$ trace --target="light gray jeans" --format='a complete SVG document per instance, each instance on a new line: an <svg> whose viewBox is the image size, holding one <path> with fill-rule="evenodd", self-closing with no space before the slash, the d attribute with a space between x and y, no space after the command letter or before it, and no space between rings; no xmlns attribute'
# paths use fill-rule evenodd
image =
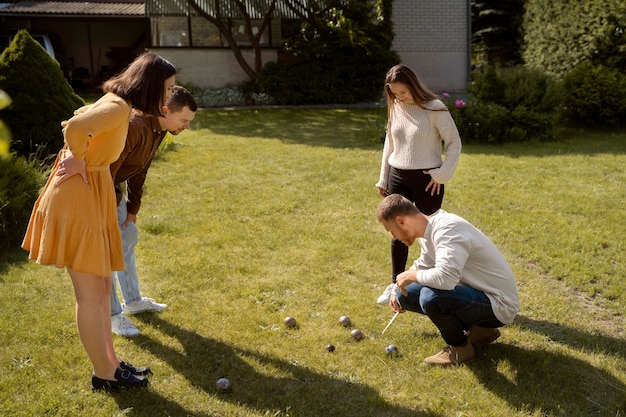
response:
<svg viewBox="0 0 626 417"><path fill-rule="evenodd" d="M129 303L139 300L141 297L139 289L138 276L136 268L135 249L138 242L138 231L135 223L131 223L125 228L121 228L127 217L127 205L124 197L117 208L118 225L119 225L122 237L123 250L125 270L113 272L112 277L112 287L110 295L111 315L116 315L122 313L122 308L117 293L117 289L116 280L119 284L124 302Z"/></svg>

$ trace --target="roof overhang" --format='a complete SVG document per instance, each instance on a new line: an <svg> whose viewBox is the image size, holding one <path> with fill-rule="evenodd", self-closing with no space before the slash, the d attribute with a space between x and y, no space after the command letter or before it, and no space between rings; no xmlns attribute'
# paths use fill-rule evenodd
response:
<svg viewBox="0 0 626 417"><path fill-rule="evenodd" d="M29 16L64 17L68 16L73 17L85 16L94 17L145 17L145 7L143 2L126 2L122 0L117 2L78 2L56 1L23 1L15 3L0 3L0 16Z"/></svg>

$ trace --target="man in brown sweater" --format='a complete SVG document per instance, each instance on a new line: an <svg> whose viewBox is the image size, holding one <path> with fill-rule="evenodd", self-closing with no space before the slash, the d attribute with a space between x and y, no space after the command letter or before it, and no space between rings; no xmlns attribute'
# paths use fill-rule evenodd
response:
<svg viewBox="0 0 626 417"><path fill-rule="evenodd" d="M123 242L125 270L114 272L113 285L110 293L112 322L112 331L120 336L137 336L140 332L124 314L133 314L162 311L168 305L159 303L152 299L140 295L135 257L135 250L138 240L138 232L135 223L140 208L144 182L149 168L159 146L168 132L175 136L189 127L197 109L197 104L192 95L182 87L176 86L171 90L171 95L162 109L162 118L133 111L129 123L129 129L125 146L117 161L110 166L118 204L117 214ZM121 306L117 295L115 274L125 303Z"/></svg>

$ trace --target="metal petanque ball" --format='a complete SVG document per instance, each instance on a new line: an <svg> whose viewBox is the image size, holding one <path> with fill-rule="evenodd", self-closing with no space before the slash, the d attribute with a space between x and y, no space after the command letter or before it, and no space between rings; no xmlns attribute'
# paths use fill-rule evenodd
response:
<svg viewBox="0 0 626 417"><path fill-rule="evenodd" d="M395 345L391 344L385 348L386 352L389 356L393 356L399 354L398 349Z"/></svg>
<svg viewBox="0 0 626 417"><path fill-rule="evenodd" d="M350 335L355 341L359 341L363 339L364 338L364 334L359 330L357 329L353 329L350 334Z"/></svg>
<svg viewBox="0 0 626 417"><path fill-rule="evenodd" d="M223 393L227 393L232 391L232 386L230 382L227 378L219 378L216 382L216 387L218 392Z"/></svg>
<svg viewBox="0 0 626 417"><path fill-rule="evenodd" d="M331 353L335 351L335 346L331 344L330 344L326 346L326 350Z"/></svg>
<svg viewBox="0 0 626 417"><path fill-rule="evenodd" d="M339 318L339 322L342 326L346 327L350 327L352 323L351 324L351 319L347 316L344 315Z"/></svg>
<svg viewBox="0 0 626 417"><path fill-rule="evenodd" d="M295 319L295 318L289 316L284 319L284 323L286 327L292 328L296 327L297 323Z"/></svg>

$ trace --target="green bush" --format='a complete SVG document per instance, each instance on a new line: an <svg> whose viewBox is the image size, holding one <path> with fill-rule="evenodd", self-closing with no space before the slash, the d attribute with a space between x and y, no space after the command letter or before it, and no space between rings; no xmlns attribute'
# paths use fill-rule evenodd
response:
<svg viewBox="0 0 626 417"><path fill-rule="evenodd" d="M623 28L626 8L623 1L591 0L580 1L562 0L526 0L524 6L525 10L523 27L524 31L524 47L521 55L527 67L540 70L561 79L571 70L580 63L588 59L598 50L598 46L603 47L605 42L612 42L603 38L609 36L619 36L617 23L621 21ZM625 54L623 49L616 54Z"/></svg>
<svg viewBox="0 0 626 417"><path fill-rule="evenodd" d="M509 128L510 118L510 114L509 110L499 104L479 101L469 102L463 107L458 107L453 104L448 103L451 114L457 126L462 141L467 144L484 143L501 143L506 142L506 135Z"/></svg>
<svg viewBox="0 0 626 417"><path fill-rule="evenodd" d="M84 104L83 100L75 94L63 74L57 61L51 58L41 46L24 30L20 30L9 47L3 53L0 59L0 89L4 90L12 99L12 104L7 108L0 111L0 116L10 128L12 133L11 149L19 155L28 157L32 154L43 159L49 155L55 153L62 147L63 139L60 123L73 115L73 111Z"/></svg>
<svg viewBox="0 0 626 417"><path fill-rule="evenodd" d="M382 90L385 73L390 67L399 62L399 57L391 48L393 36L390 19L392 2L388 0L376 2L375 6L368 0L346 2L342 8L337 7L322 13L302 24L299 32L285 43L286 60L280 62L267 64L259 81L262 92L272 97L277 104L325 104L336 103L347 104L379 100Z"/></svg>
<svg viewBox="0 0 626 417"><path fill-rule="evenodd" d="M463 140L469 143L489 142L493 143L516 142L530 140L553 140L556 123L562 107L561 103L563 99L559 83L549 76L538 71L529 70L522 67L500 68L490 67L483 71L473 73L473 80L468 89L468 102L463 106L458 107L452 98L447 104L456 122Z"/></svg>
<svg viewBox="0 0 626 417"><path fill-rule="evenodd" d="M594 64L598 64L605 65L611 68L626 70L626 4L622 2L621 6L621 10L616 11L614 15L609 16L602 36L597 39L595 43L595 50L591 55L591 59Z"/></svg>
<svg viewBox="0 0 626 417"><path fill-rule="evenodd" d="M335 90L335 80L325 75L322 66L317 62L292 64L281 62L273 62L266 65L263 77L259 80L259 84L264 92L275 99L275 103L283 105L310 104L324 104L344 102L349 98L343 91L344 86L337 86L340 90Z"/></svg>
<svg viewBox="0 0 626 417"><path fill-rule="evenodd" d="M525 68L521 66L503 68L490 67L484 72L477 71L472 74L472 82L469 87L468 94L483 102L494 102L512 110L519 106L525 106L528 111L553 113L558 110L562 101L560 95L558 82L550 76L540 71Z"/></svg>
<svg viewBox="0 0 626 417"><path fill-rule="evenodd" d="M35 160L28 161L22 157L0 158L0 248L8 248L20 244L24 235L34 203L45 180L45 175L40 167L40 163Z"/></svg>
<svg viewBox="0 0 626 417"><path fill-rule="evenodd" d="M566 105L565 114L568 121L572 123L588 126L626 126L626 75L616 69L609 68L603 65L595 65L587 61L580 64L567 74L563 81Z"/></svg>

